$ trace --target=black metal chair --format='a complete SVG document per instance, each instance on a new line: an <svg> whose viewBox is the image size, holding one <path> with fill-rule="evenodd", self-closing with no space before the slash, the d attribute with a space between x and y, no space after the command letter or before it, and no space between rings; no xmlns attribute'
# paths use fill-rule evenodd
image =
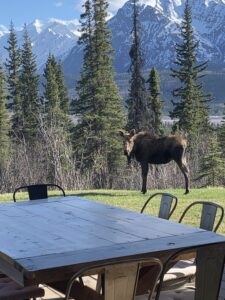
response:
<svg viewBox="0 0 225 300"><path fill-rule="evenodd" d="M55 187L59 189L62 193L65 198L65 190L64 192L63 188L58 185L54 184L35 184L37 185L32 185L22 186L16 189L13 194L13 199L15 203L16 201L16 193L21 190L25 189L28 191L29 199L31 200L44 199L48 198L48 187Z"/></svg>
<svg viewBox="0 0 225 300"><path fill-rule="evenodd" d="M210 231L216 232L221 224L224 217L224 208L221 206L217 204L212 202L196 201L189 205L184 211L179 220L179 223L181 223L190 209L194 206L198 206L198 205L202 206L200 228L205 230ZM220 216L218 220L216 226L215 223L216 219L218 210L220 210Z"/></svg>
<svg viewBox="0 0 225 300"><path fill-rule="evenodd" d="M71 291L75 294L71 295L75 297L76 289L72 289L74 284L76 280L82 276L88 275L92 273L95 274L99 271L104 274L104 298L108 299L110 295L110 299L115 300L125 299L128 300L134 300L135 298L140 269L143 267L150 266L158 266L156 273L154 273L154 284L150 291L147 299L151 300L162 271L163 270L163 266L160 260L156 258L146 257L145 258L133 259L129 259L124 261L111 263L103 263L97 264L91 267L84 268L75 274L70 280L67 286L66 295L65 300L70 300ZM115 290L112 294L112 287ZM130 272L126 272L128 268ZM122 267L125 266L125 268Z"/></svg>
<svg viewBox="0 0 225 300"><path fill-rule="evenodd" d="M145 209L148 204L154 197L161 196L161 200L159 212L158 217L164 219L169 220L175 210L177 206L178 201L177 197L168 193L156 193L154 194L148 198L141 210L141 213L143 213Z"/></svg>
<svg viewBox="0 0 225 300"><path fill-rule="evenodd" d="M171 289L164 291L163 292L164 284L164 278L166 275L169 268L170 270L170 266L175 259L182 253L188 250L188 249L182 249L178 251L177 251L173 254L169 256L167 260L165 261L163 265L163 269L161 273L160 278L156 291L155 299L153 300L171 300L174 298L175 300L174 293L176 296L177 291L176 290L176 285L174 289L169 288ZM186 290L179 289L182 296L181 295L180 299L184 298L184 293L186 293ZM192 291L191 289L191 300L193 299L194 300L194 290ZM196 250L196 247L191 247L189 250Z"/></svg>
<svg viewBox="0 0 225 300"><path fill-rule="evenodd" d="M208 231L212 231L216 232L221 224L224 217L224 208L216 203L210 202L201 201L197 201L192 203L185 209L180 218L179 223L183 221L185 217L192 207L197 206L202 206L200 222L200 228ZM173 266L165 275L164 289L170 289L173 287L180 287L189 282L193 282L195 278L196 270L195 259L194 259L180 261ZM221 213L218 215L218 211ZM218 216L218 221L217 219Z"/></svg>
<svg viewBox="0 0 225 300"><path fill-rule="evenodd" d="M170 256L168 258L164 263L163 265L163 269L161 273L159 282L156 289L156 294L154 300L195 300L195 287L191 286L188 286L181 288L173 290L168 290L164 291L164 277L169 269L172 262L178 257L186 252L188 253L191 251L197 251L205 247L205 245L201 245L203 246L194 247L190 247L185 249L181 249L176 252ZM218 289L213 291L214 294L213 298L209 298L212 299L219 299L220 287ZM220 274L216 274L217 278L221 283L223 276L223 272L222 270ZM223 262L224 264L224 259ZM210 281L209 284L210 286Z"/></svg>

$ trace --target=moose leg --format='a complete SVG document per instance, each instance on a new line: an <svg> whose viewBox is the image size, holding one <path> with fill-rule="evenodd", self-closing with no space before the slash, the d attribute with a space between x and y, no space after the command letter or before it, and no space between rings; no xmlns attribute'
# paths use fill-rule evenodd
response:
<svg viewBox="0 0 225 300"><path fill-rule="evenodd" d="M185 194L188 194L189 192L189 170L185 162L183 161L176 161L176 162L184 176L185 180Z"/></svg>
<svg viewBox="0 0 225 300"><path fill-rule="evenodd" d="M141 191L144 195L146 193L147 189L146 190L147 182L147 178L149 167L147 162L143 162L141 163L142 175L142 189Z"/></svg>

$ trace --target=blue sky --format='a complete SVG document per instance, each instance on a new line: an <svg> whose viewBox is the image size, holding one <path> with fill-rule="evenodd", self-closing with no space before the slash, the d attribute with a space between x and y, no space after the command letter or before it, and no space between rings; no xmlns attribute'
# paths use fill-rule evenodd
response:
<svg viewBox="0 0 225 300"><path fill-rule="evenodd" d="M21 27L25 23L29 23L35 20L35 19L39 19L44 21L50 18L64 19L67 20L75 19L79 18L81 7L84 0L0 0L0 9L1 13L0 20L0 24L4 25L8 27L11 19L16 27ZM109 0L110 6L109 10L114 14L121 5L127 0Z"/></svg>

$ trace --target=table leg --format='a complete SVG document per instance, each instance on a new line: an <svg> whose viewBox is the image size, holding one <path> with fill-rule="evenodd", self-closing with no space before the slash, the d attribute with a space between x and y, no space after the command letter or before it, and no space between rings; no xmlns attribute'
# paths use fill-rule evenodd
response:
<svg viewBox="0 0 225 300"><path fill-rule="evenodd" d="M221 281L224 266L225 250L225 244L215 245L202 248L198 249L197 252L196 265L197 263L196 283L196 287L195 300L217 300L218 298Z"/></svg>

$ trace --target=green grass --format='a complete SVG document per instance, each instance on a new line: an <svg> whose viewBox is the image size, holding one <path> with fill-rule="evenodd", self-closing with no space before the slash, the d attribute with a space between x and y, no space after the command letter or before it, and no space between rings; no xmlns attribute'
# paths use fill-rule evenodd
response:
<svg viewBox="0 0 225 300"><path fill-rule="evenodd" d="M148 198L149 196L158 191L154 190L148 191L147 195L142 195L140 191L109 190L89 190L87 191L67 191L66 194L69 195L75 195L103 203L112 205L139 212L141 209L144 203ZM177 196L179 201L178 206L176 210L171 219L177 221L185 208L187 206L194 201L200 200L207 201L212 201L219 204L225 208L225 188L209 188L207 189L192 189L188 195L184 195L184 189L172 189L164 191L173 194ZM184 222L198 227L200 216L200 211L193 208ZM159 202L156 198L155 201L150 204L146 213L149 213L153 215L157 215L159 207ZM0 202L5 202L12 201L12 194L5 194L0 196ZM225 235L225 218L218 232ZM28 196L24 193L19 194L19 199L23 199ZM56 195L59 193L52 192L51 195Z"/></svg>

